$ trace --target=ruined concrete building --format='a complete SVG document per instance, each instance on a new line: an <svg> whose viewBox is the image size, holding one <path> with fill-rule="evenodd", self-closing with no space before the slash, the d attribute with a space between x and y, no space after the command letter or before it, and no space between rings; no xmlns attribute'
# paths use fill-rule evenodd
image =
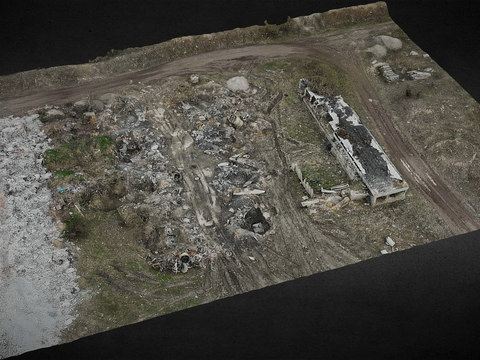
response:
<svg viewBox="0 0 480 360"><path fill-rule="evenodd" d="M332 152L336 157L352 181L360 178L369 191L370 202L372 206L404 199L408 186L375 139L365 126L361 122L359 117L351 107L346 104L341 96L332 96L328 94L321 95L314 93L308 85L308 80L302 79L299 86L301 96L313 116L329 141Z"/></svg>

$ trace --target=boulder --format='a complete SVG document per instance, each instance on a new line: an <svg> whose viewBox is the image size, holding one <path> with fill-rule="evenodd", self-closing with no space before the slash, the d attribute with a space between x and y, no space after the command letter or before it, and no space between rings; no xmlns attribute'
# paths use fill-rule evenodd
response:
<svg viewBox="0 0 480 360"><path fill-rule="evenodd" d="M377 44L367 49L366 52L369 52L373 54L376 58L380 58L384 57L387 53L387 51L385 47Z"/></svg>
<svg viewBox="0 0 480 360"><path fill-rule="evenodd" d="M399 39L392 37L383 35L373 38L376 43L376 44L381 45L387 49L390 50L394 50L392 51L398 50L402 48L402 41Z"/></svg>
<svg viewBox="0 0 480 360"><path fill-rule="evenodd" d="M96 112L100 112L104 110L105 106L103 102L99 100L93 100L92 103L92 109Z"/></svg>
<svg viewBox="0 0 480 360"><path fill-rule="evenodd" d="M249 84L247 79L243 76L238 76L229 79L226 85L228 89L235 92L238 91L245 91L249 89Z"/></svg>

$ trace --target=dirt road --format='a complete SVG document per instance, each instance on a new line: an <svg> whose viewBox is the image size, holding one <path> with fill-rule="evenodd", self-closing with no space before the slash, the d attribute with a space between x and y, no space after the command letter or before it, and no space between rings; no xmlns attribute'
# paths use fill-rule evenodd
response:
<svg viewBox="0 0 480 360"><path fill-rule="evenodd" d="M257 62L262 59L269 59L283 57L309 57L320 58L341 68L350 78L355 87L360 101L373 126L371 130L408 183L426 197L433 205L441 217L449 226L454 235L480 229L480 224L475 215L463 205L461 196L447 185L429 166L411 144L401 137L380 102L375 90L369 81L357 52L358 46L364 39L380 30L387 30L397 26L393 22L380 25L369 26L353 31L341 32L319 37L311 37L290 43L248 46L242 48L221 50L193 56L157 66L141 71L106 80L41 92L22 97L7 99L0 103L0 116L7 116L47 104L52 105L75 101L90 93L99 94L134 83L140 82L144 84L173 75L185 75L193 72L198 73L220 72L224 67L230 66L235 62Z"/></svg>

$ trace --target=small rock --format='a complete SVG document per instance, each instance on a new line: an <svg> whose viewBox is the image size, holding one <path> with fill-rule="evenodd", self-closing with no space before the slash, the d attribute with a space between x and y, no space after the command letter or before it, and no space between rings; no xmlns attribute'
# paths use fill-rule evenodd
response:
<svg viewBox="0 0 480 360"><path fill-rule="evenodd" d="M423 55L424 58L429 58L430 56L430 55L426 53L424 54Z"/></svg>
<svg viewBox="0 0 480 360"><path fill-rule="evenodd" d="M158 150L159 146L156 144L152 146L151 149L152 151L157 150Z"/></svg>
<svg viewBox="0 0 480 360"><path fill-rule="evenodd" d="M193 84L197 84L199 81L199 77L198 75L192 74L190 77L189 81Z"/></svg>
<svg viewBox="0 0 480 360"><path fill-rule="evenodd" d="M408 54L411 56L418 56L418 52L414 51L412 51Z"/></svg>

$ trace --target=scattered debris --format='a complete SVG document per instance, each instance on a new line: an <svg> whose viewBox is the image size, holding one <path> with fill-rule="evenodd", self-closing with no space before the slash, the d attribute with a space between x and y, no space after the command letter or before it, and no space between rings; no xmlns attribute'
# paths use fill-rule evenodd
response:
<svg viewBox="0 0 480 360"><path fill-rule="evenodd" d="M392 248L395 244L395 243L388 235L386 238L385 244L391 246Z"/></svg>
<svg viewBox="0 0 480 360"><path fill-rule="evenodd" d="M413 70L415 71L408 71L407 73L407 77L411 80L423 80L429 78L431 75L431 73L427 72L423 72L417 71Z"/></svg>
<svg viewBox="0 0 480 360"><path fill-rule="evenodd" d="M400 76L394 72L391 68L389 64L385 63L379 64L381 65L376 66L380 73L388 83L393 82L399 80Z"/></svg>
<svg viewBox="0 0 480 360"><path fill-rule="evenodd" d="M238 189L233 191L233 195L237 196L248 195L257 195L264 194L265 192L265 190L255 189Z"/></svg>

